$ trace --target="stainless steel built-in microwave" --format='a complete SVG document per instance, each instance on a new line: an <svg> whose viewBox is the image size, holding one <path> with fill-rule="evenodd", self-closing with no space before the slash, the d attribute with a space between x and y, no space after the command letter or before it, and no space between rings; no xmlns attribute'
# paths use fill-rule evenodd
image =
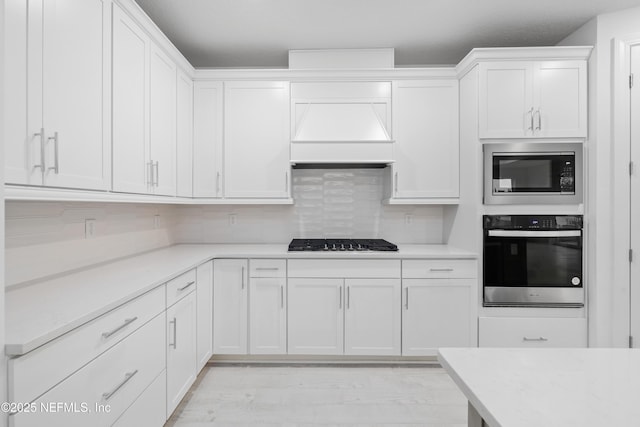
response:
<svg viewBox="0 0 640 427"><path fill-rule="evenodd" d="M583 148L581 143L500 143L498 144L484 144L484 204L582 204L583 184Z"/></svg>

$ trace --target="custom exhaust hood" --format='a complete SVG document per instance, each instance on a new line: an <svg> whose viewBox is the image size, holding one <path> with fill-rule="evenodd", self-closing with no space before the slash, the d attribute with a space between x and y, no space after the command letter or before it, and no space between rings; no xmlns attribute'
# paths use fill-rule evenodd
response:
<svg viewBox="0 0 640 427"><path fill-rule="evenodd" d="M391 82L308 82L308 83L291 83L291 162L296 168L305 165L342 165L342 167L355 167L379 165L383 166L393 162L393 141L390 136L391 112Z"/></svg>

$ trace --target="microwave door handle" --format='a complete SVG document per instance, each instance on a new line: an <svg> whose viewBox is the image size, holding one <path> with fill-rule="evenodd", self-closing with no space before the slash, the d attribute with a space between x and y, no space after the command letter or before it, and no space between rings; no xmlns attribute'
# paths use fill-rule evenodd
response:
<svg viewBox="0 0 640 427"><path fill-rule="evenodd" d="M516 230L488 230L488 237L580 237L582 234L581 230L560 230L538 231Z"/></svg>

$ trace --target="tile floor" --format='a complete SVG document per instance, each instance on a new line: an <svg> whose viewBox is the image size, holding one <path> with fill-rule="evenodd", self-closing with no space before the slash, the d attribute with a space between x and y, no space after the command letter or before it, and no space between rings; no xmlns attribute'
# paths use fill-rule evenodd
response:
<svg viewBox="0 0 640 427"><path fill-rule="evenodd" d="M374 367L354 366L214 366L205 367L196 382L165 427L193 427L216 426L232 427L247 426L273 427L314 426L394 426L463 427L467 425L467 401L444 370L436 365Z"/></svg>

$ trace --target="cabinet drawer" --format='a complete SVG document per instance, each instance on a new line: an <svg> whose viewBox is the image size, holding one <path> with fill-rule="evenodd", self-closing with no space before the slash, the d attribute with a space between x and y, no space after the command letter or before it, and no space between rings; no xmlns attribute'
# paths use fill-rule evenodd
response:
<svg viewBox="0 0 640 427"><path fill-rule="evenodd" d="M9 360L9 397L12 402L31 402L52 387L143 325L165 309L165 291L163 285L133 300L64 335L25 355Z"/></svg>
<svg viewBox="0 0 640 427"><path fill-rule="evenodd" d="M475 278L477 274L476 260L444 259L435 259L433 260L403 260L402 265L402 278Z"/></svg>
<svg viewBox="0 0 640 427"><path fill-rule="evenodd" d="M288 277L315 278L400 278L400 260L381 260L377 259L361 260L348 260L340 259L318 260L296 260L288 260Z"/></svg>
<svg viewBox="0 0 640 427"><path fill-rule="evenodd" d="M152 427L161 427L165 424L166 418L166 370L164 370L142 394L113 425L113 427L137 427L141 426Z"/></svg>
<svg viewBox="0 0 640 427"><path fill-rule="evenodd" d="M166 284L167 299L166 306L169 307L196 289L196 271L193 269L173 279Z"/></svg>
<svg viewBox="0 0 640 427"><path fill-rule="evenodd" d="M138 330L55 387L35 401L38 411L31 413L19 413L11 416L13 427L45 426L46 425L71 427L98 426L107 426L112 424L154 380L165 368L164 344L165 340L165 314L160 314ZM56 412L43 410L53 406ZM59 403L67 405L66 409L60 408ZM51 360L48 366L55 366Z"/></svg>
<svg viewBox="0 0 640 427"><path fill-rule="evenodd" d="M249 263L250 265L250 277L261 278L266 278L275 277L279 278L286 277L286 260L270 259L251 259Z"/></svg>
<svg viewBox="0 0 640 427"><path fill-rule="evenodd" d="M582 318L508 318L480 317L479 322L479 347L587 347L587 328L586 319Z"/></svg>

